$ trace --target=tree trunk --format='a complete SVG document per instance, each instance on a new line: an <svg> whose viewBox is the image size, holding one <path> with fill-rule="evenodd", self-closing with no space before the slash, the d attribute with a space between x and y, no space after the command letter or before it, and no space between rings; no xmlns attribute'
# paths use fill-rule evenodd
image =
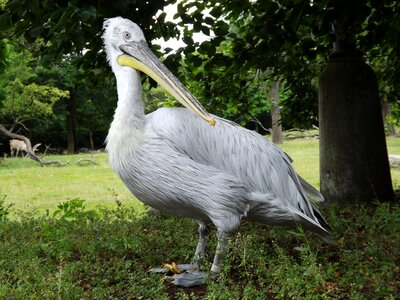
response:
<svg viewBox="0 0 400 300"><path fill-rule="evenodd" d="M275 80L273 83L272 89L271 106L272 128L272 139L273 143L278 144L282 144L283 142L283 138L281 120L280 110L279 103L279 80Z"/></svg>
<svg viewBox="0 0 400 300"><path fill-rule="evenodd" d="M319 85L319 116L320 138L320 170L321 192L329 202L345 203L364 202L371 202L377 199L382 200L393 200L393 193L388 158L376 77L373 70L361 59L361 55L355 51L345 51L341 50L332 54L326 67L320 76Z"/></svg>
<svg viewBox="0 0 400 300"><path fill-rule="evenodd" d="M76 97L75 92L70 92L70 97L67 101L67 140L68 144L67 149L68 154L73 154L75 150L75 128L74 124L76 108Z"/></svg>
<svg viewBox="0 0 400 300"><path fill-rule="evenodd" d="M93 133L90 129L89 134L90 148L93 152L94 149L94 144L93 137Z"/></svg>

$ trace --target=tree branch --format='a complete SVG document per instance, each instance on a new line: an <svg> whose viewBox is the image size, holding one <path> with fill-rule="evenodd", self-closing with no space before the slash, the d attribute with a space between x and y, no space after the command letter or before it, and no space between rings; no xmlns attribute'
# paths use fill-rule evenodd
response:
<svg viewBox="0 0 400 300"><path fill-rule="evenodd" d="M24 136L19 134L13 133L5 128L1 123L0 125L0 132L9 137L13 139L18 139L24 141L27 147L27 155L32 159L38 162L43 166L50 164L57 164L61 166L65 166L69 163L64 163L60 161L47 161L43 160L35 154L32 148L31 142L30 139Z"/></svg>

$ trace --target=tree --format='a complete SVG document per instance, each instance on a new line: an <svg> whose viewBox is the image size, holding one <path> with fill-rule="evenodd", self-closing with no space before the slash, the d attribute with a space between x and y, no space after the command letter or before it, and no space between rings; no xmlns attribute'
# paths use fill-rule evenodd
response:
<svg viewBox="0 0 400 300"><path fill-rule="evenodd" d="M52 67L56 63L63 62L67 59L74 58L74 66L77 70L72 81L66 81L71 83L67 88L70 92L70 98L65 102L68 112L65 116L67 124L68 148L71 153L76 147L76 135L80 128L76 128L78 114L83 112L81 104L83 95L89 95L82 90L89 86L96 86L83 79L88 78L95 78L99 86L112 82L112 75L107 65L102 49L103 43L101 39L102 27L105 18L119 15L135 20L143 29L147 38L151 42L152 38L164 36L166 38L180 35L173 23L165 22L165 14L159 14L155 22L154 17L158 11L176 0L138 1L129 1L119 0L110 2L103 0L94 2L90 0L84 1L47 1L33 0L8 0L5 6L0 6L0 25L2 29L1 36L11 38L22 36L28 44L36 44L41 46L36 55L40 55L42 64ZM111 106L105 97L100 97L107 102L107 109ZM93 102L93 97L83 99ZM152 49L158 50L153 44ZM110 96L110 101L116 98ZM92 130L88 130L89 137Z"/></svg>
<svg viewBox="0 0 400 300"><path fill-rule="evenodd" d="M72 153L76 150L83 148L96 148L103 147L107 131L112 118L117 99L116 91L114 85L116 80L112 77L105 77L100 80L86 75L86 73L80 62L82 55L74 54L70 54L59 62L49 63L45 65L40 64L36 67L35 71L38 76L36 81L41 84L47 83L70 92L70 97L63 99L54 106L55 116L50 124L46 127L55 133L51 135L47 134L48 142L63 148L67 147L68 152ZM38 135L43 135L44 132L38 132Z"/></svg>
<svg viewBox="0 0 400 300"><path fill-rule="evenodd" d="M31 140L25 135L18 132L22 131L29 133L28 122L40 123L41 120L53 114L53 108L56 102L63 98L68 97L68 92L49 85L39 85L32 81L35 75L30 65L34 60L28 51L20 49L16 51L15 47L11 42L3 41L5 45L6 61L6 67L2 72L0 79L0 98L1 102L0 113L0 132L9 137L23 140L27 146L29 156L43 164L44 162L36 156L32 149Z"/></svg>
<svg viewBox="0 0 400 300"><path fill-rule="evenodd" d="M343 0L303 1L286 0L280 1L211 1L200 2L186 1L179 3L177 17L181 27L188 28L188 24L193 24L193 30L187 30L189 35L199 32L211 32L209 40L198 45L187 45L190 53L191 47L203 49L207 52L209 69L220 65L221 61L230 72L220 79L235 85L235 75L256 66L262 70L270 69L278 76L283 76L291 91L299 95L304 95L304 91L314 96L308 96L301 99L293 97L290 107L295 113L304 112L311 116L316 114L316 89L311 83L316 82L317 74L313 73L316 69L321 70L332 50L332 45L335 44L335 55L361 48L368 56L368 60L373 61L375 53L384 54L389 61L398 68L399 66L398 40L393 39L393 33L399 33L399 18L400 6L397 1L347 1ZM343 96L339 91L342 77L350 73L355 64L345 63L339 74L320 80L320 110L327 101L333 103L320 118L321 130L321 188L328 201L343 202L371 201L375 199L388 200L393 198L387 155L379 103L377 87L368 72L358 74L359 80L371 83L369 95L371 104L363 108L370 110L364 116L358 111L351 114L343 114L344 108L333 110L329 108L338 107ZM358 87L367 88L364 85L349 84L346 94L348 101L343 106L358 107L363 100L363 91L356 91ZM335 146L336 158L350 156L348 145L352 146L352 156L361 159L333 160L326 151L331 140ZM233 51L228 56L215 51L224 40L225 36L231 41ZM394 80L397 76L394 70L387 68L390 78L386 77L387 82L396 92L400 90ZM349 130L357 124L361 124L370 130ZM342 139L336 138L340 133L352 132L353 136L342 133ZM326 91L324 83L330 83L331 90ZM368 140L375 142L365 150ZM300 109L294 109L296 102L301 103ZM326 128L336 128L335 132ZM329 168L324 167L329 160ZM352 174L344 177L344 173Z"/></svg>
<svg viewBox="0 0 400 300"><path fill-rule="evenodd" d="M381 200L393 198L393 193L382 116L382 109L380 103L377 80L374 71L362 60L362 53L355 48L356 31L361 30L368 17L372 12L361 2L338 1L332 10L333 36L333 52L330 56L327 66L321 74L319 84L320 151L320 166L321 188L328 200L334 202L359 202L366 199L371 201L377 198ZM339 128L338 123L344 127Z"/></svg>
<svg viewBox="0 0 400 300"><path fill-rule="evenodd" d="M212 64L206 50L199 48L198 50L185 56L179 67L181 78L189 89L205 106L210 111L217 115L234 121L242 125L256 130L262 133L268 131L264 128L270 124L269 115L271 110L270 95L270 83L267 72L260 72L260 70L253 68L237 73L231 73L231 68L225 65L223 60L219 61L218 64ZM230 56L232 52L232 45L228 38L215 49L215 54L221 57L225 56ZM226 78L230 76L235 78L227 85ZM168 56L166 61L173 60L173 56Z"/></svg>
<svg viewBox="0 0 400 300"><path fill-rule="evenodd" d="M23 36L28 43L34 43L39 39L43 43L40 52L42 58L51 61L55 61L63 59L65 55L84 53L80 61L85 67L86 71L92 71L91 76L101 77L97 72L99 68L103 69L106 67L105 56L101 55L103 43L101 39L103 22L105 18L120 16L135 20L141 27L150 43L155 37L162 37L166 38L179 36L179 32L173 23L164 21L166 14L162 13L155 17L156 13L164 7L177 0L133 1L118 0L112 1L101 0L97 1L88 0L58 1L24 0L8 0L6 5L0 8L0 25L2 29L2 35L10 35ZM158 48L153 45L153 50Z"/></svg>

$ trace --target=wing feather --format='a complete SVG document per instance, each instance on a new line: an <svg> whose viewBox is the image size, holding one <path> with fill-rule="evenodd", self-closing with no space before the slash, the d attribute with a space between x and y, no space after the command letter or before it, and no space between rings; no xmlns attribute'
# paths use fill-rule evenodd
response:
<svg viewBox="0 0 400 300"><path fill-rule="evenodd" d="M214 116L217 122L214 128L185 109L158 109L152 123L154 131L178 150L183 152L192 159L199 163L209 165L239 177L249 188L254 193L274 194L282 202L281 204L306 216L317 226L323 226L323 222L319 220L320 214L316 206L308 200L306 193L318 199L323 199L322 195L296 173L292 166L290 157L275 145L260 135L244 128L232 122Z"/></svg>

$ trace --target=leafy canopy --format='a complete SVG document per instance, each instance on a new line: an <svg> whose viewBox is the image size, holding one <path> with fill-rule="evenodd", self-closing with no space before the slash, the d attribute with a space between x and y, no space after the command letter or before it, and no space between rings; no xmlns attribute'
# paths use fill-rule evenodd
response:
<svg viewBox="0 0 400 300"><path fill-rule="evenodd" d="M33 82L36 76L33 67L35 60L29 51L22 49L18 49L10 42L5 43L7 51L6 66L0 79L0 98L2 105L0 108L0 122L21 123L33 119L39 119L47 117L53 114L53 107L57 101L63 98L68 98L69 92L62 90L50 85L41 85Z"/></svg>
<svg viewBox="0 0 400 300"><path fill-rule="evenodd" d="M278 78L285 82L287 96L283 104L285 118L293 123L316 123L317 108L316 85L319 74L333 48L333 43L353 43L364 53L369 63L377 69L382 93L386 99L396 105L400 96L399 78L400 46L400 2L396 0L377 1L373 0L350 1L346 0L323 0L319 1L279 0L243 1L211 0L203 1L183 0L178 3L174 23L166 21L166 13L158 13L163 7L177 1L133 1L76 1L9 0L0 13L0 23L3 36L12 33L25 38L29 42L42 40L41 56L53 59L62 57L73 52L83 54L81 61L86 70L97 70L92 74L98 78L111 72L101 72L106 65L102 52L101 29L104 18L120 15L135 21L141 26L149 42L156 38L181 38L186 45L164 61L172 70L178 70L184 57L187 70L181 72L182 77L192 82L198 80L204 104L218 113L222 110L238 109L236 118L246 119L245 112L257 98L252 99L249 87L257 70L266 71L271 79ZM193 37L198 32L210 37L202 42L195 42ZM188 78L189 72L194 74Z"/></svg>
<svg viewBox="0 0 400 300"><path fill-rule="evenodd" d="M289 91L289 95L284 103L284 114L295 122L303 123L312 122L317 114L317 104L316 87L319 74L323 68L334 44L353 44L363 52L371 65L379 68L381 86L387 86L380 92L396 106L400 97L399 79L400 45L400 2L393 0L380 1L370 0L357 1L337 0L308 1L288 0L239 1L215 0L201 1L184 0L178 3L178 11L175 17L179 27L184 28L186 37L183 41L187 44L183 51L186 57L195 65L199 65L200 61L206 61L205 68L214 85L226 86L218 92L233 100L240 97L241 74L254 68L270 72L270 76L283 78ZM199 31L210 38L200 43L194 43L192 37ZM217 51L227 40L231 46L230 52ZM217 74L220 67L225 67L223 74ZM198 49L198 54L194 54L193 49ZM382 57L386 61L382 65Z"/></svg>

